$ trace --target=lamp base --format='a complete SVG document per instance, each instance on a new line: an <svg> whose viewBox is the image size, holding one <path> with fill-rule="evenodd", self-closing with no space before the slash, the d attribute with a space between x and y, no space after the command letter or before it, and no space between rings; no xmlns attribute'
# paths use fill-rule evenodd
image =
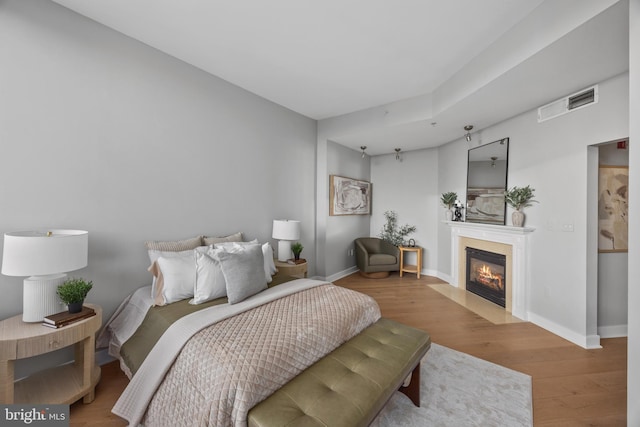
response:
<svg viewBox="0 0 640 427"><path fill-rule="evenodd" d="M291 241L287 240L279 240L278 243L278 261L282 261L285 262L290 258L291 258L292 253L291 248Z"/></svg>
<svg viewBox="0 0 640 427"><path fill-rule="evenodd" d="M56 275L36 276L29 277L24 280L23 295L23 322L42 322L45 316L57 313L64 310L64 306L59 299L56 292L58 285L63 284L67 277L67 274L54 274Z"/></svg>

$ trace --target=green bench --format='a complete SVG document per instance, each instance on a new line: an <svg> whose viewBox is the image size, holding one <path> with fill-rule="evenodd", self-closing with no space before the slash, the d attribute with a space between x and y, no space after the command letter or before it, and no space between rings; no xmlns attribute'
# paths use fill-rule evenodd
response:
<svg viewBox="0 0 640 427"><path fill-rule="evenodd" d="M248 427L305 426L352 427L369 425L388 401L395 391L399 390L407 395L416 406L420 406L420 362L431 346L430 336L423 331L386 319L382 318L311 366L269 397L250 410L248 420ZM411 382L405 388L403 383L411 373Z"/></svg>

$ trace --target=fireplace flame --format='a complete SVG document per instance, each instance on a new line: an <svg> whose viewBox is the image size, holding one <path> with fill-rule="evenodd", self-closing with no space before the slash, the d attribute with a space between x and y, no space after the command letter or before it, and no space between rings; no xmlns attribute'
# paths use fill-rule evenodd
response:
<svg viewBox="0 0 640 427"><path fill-rule="evenodd" d="M483 264L477 271L476 277L476 281L486 286L488 286L498 290L504 289L503 280L503 276L500 274L494 274L489 266Z"/></svg>

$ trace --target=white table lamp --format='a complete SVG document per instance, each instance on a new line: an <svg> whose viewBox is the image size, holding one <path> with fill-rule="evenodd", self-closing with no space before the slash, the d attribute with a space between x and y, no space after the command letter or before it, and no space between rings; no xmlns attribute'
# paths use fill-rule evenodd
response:
<svg viewBox="0 0 640 427"><path fill-rule="evenodd" d="M65 310L56 293L57 286L63 283L67 277L65 273L87 267L88 251L88 232L80 230L51 230L49 231L25 231L5 233L2 266L2 274L9 276L31 276L24 279L23 302L23 322L41 322L44 317Z"/></svg>
<svg viewBox="0 0 640 427"><path fill-rule="evenodd" d="M291 242L300 239L300 221L290 220L273 220L273 227L272 238L279 240L278 245L278 261L287 261L287 259L291 258Z"/></svg>

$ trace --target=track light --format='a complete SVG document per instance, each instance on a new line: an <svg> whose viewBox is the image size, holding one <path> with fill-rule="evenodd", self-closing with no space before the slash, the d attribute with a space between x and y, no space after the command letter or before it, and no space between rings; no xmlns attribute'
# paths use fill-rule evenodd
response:
<svg viewBox="0 0 640 427"><path fill-rule="evenodd" d="M396 154L395 159L399 161L401 160L400 154L401 150L401 148L395 148L395 150Z"/></svg>
<svg viewBox="0 0 640 427"><path fill-rule="evenodd" d="M360 148L362 151L362 156L360 156L364 159L366 155L365 151L367 147L365 146L360 146Z"/></svg>
<svg viewBox="0 0 640 427"><path fill-rule="evenodd" d="M496 167L496 161L498 158L499 157L492 156L491 158L492 162L491 163L491 167L494 168Z"/></svg>
<svg viewBox="0 0 640 427"><path fill-rule="evenodd" d="M467 142L470 142L471 140L471 136L470 132L473 128L473 125L467 125L463 127L465 128L464 129L467 133L465 134L465 138Z"/></svg>

